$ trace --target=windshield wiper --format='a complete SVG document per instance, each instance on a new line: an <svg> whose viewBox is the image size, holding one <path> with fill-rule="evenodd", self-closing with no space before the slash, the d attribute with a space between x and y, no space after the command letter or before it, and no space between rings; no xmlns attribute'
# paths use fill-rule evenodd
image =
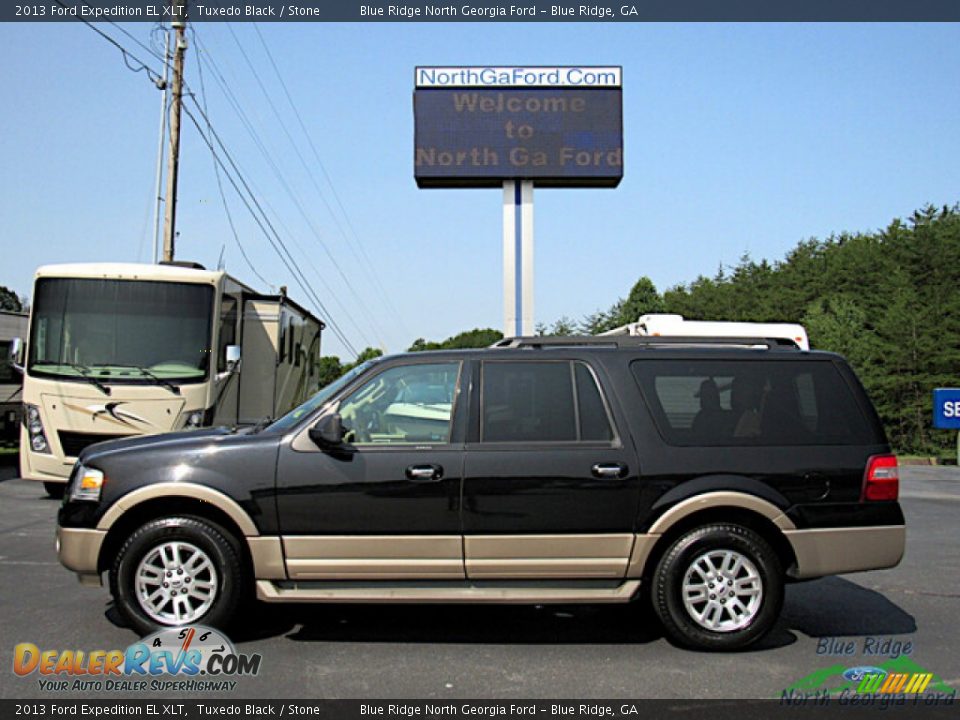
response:
<svg viewBox="0 0 960 720"><path fill-rule="evenodd" d="M110 363L109 366L112 367L127 368L136 370L140 372L146 377L153 380L157 384L169 389L174 395L180 395L181 393L180 389L171 382L157 376L146 368L141 366Z"/></svg>
<svg viewBox="0 0 960 720"><path fill-rule="evenodd" d="M80 373L80 377L94 386L106 395L111 395L111 390L94 377L91 374L91 370L86 366L75 363L63 362L58 364L71 368Z"/></svg>
<svg viewBox="0 0 960 720"><path fill-rule="evenodd" d="M250 434L256 434L264 429L273 422L273 418L270 416L265 416L259 420L253 427Z"/></svg>

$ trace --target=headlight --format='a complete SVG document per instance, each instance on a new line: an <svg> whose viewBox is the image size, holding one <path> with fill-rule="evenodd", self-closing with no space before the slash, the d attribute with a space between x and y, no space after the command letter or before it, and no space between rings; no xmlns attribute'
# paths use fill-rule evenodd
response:
<svg viewBox="0 0 960 720"><path fill-rule="evenodd" d="M23 410L23 415L30 440L30 445L33 451L40 453L50 453L50 448L44 430L40 413L38 407L32 404L24 403Z"/></svg>
<svg viewBox="0 0 960 720"><path fill-rule="evenodd" d="M75 500L98 501L100 497L102 487L105 480L104 474L98 470L80 465L77 470L77 477L72 487L71 495L71 499Z"/></svg>
<svg viewBox="0 0 960 720"><path fill-rule="evenodd" d="M204 413L202 411L199 410L188 413L184 427L187 429L196 429L202 427Z"/></svg>

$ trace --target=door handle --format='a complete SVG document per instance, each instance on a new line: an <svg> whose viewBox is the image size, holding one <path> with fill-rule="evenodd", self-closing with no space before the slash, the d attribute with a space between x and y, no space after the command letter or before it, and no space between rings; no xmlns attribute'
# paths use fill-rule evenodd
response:
<svg viewBox="0 0 960 720"><path fill-rule="evenodd" d="M616 463L598 463L593 465L592 470L592 474L596 477L602 479L619 478L626 474L627 468L625 465Z"/></svg>
<svg viewBox="0 0 960 720"><path fill-rule="evenodd" d="M442 466L436 465L414 465L406 468L406 477L410 480L416 482L428 482L441 480L443 476L443 470Z"/></svg>

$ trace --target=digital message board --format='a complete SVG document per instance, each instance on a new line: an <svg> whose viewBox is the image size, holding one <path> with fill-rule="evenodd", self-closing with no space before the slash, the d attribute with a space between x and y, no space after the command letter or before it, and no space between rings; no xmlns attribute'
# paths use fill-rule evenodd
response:
<svg viewBox="0 0 960 720"><path fill-rule="evenodd" d="M615 187L623 177L622 91L619 68L562 67L550 68L417 68L414 96L415 134L415 178L419 187L495 187L510 179L532 180L537 186L587 187Z"/></svg>

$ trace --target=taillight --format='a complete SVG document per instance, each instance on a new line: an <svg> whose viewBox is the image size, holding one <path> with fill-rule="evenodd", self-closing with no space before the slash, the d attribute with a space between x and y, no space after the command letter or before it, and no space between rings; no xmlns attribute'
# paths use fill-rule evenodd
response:
<svg viewBox="0 0 960 720"><path fill-rule="evenodd" d="M865 471L861 497L861 501L894 501L898 499L899 487L899 478L897 457L893 455L877 455L869 458Z"/></svg>

